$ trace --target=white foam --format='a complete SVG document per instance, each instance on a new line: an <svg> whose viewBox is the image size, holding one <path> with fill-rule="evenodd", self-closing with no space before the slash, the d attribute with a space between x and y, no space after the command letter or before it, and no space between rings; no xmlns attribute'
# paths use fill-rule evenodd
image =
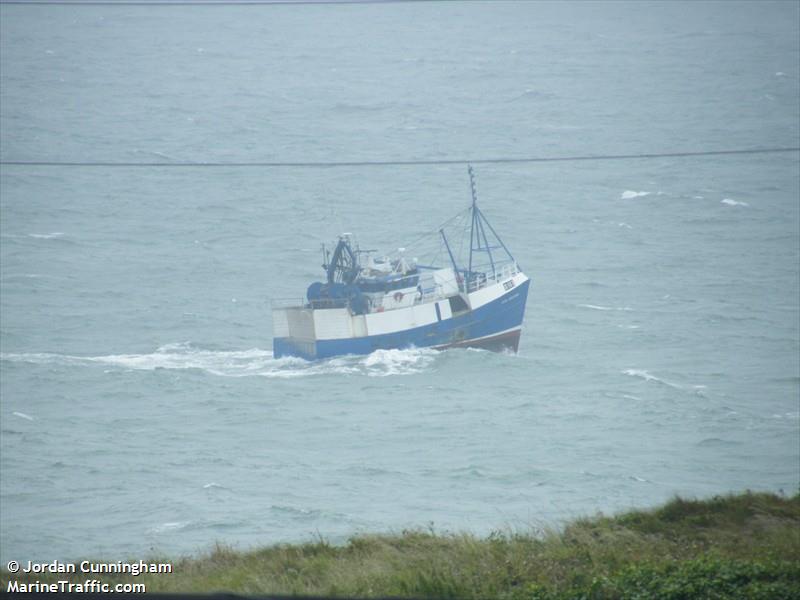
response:
<svg viewBox="0 0 800 600"><path fill-rule="evenodd" d="M648 382L652 381L676 389L683 389L680 385L655 376L651 374L647 371L642 369L626 369L622 373L631 376L641 378Z"/></svg>
<svg viewBox="0 0 800 600"><path fill-rule="evenodd" d="M261 368L266 361L272 360L272 352L255 348L241 351L214 351L194 349L188 344L171 344L160 347L152 354L134 354L87 357L83 360L137 370L174 369L199 369L222 375L235 375ZM69 357L77 359L80 357Z"/></svg>
<svg viewBox="0 0 800 600"><path fill-rule="evenodd" d="M607 311L632 311L633 309L629 307L611 307L589 304L580 304L577 306L594 310Z"/></svg>
<svg viewBox="0 0 800 600"><path fill-rule="evenodd" d="M238 372L246 372L260 367L262 363L272 360L272 352L255 348L242 351L214 351L193 349L190 344L170 344L158 348L155 352L146 354L127 354L96 356L79 356L48 353L0 353L0 360L38 364L80 365L94 363L134 370L179 369L189 369L196 368L214 372L218 371L222 374L234 374Z"/></svg>
<svg viewBox="0 0 800 600"><path fill-rule="evenodd" d="M98 356L79 356L48 353L0 353L0 360L38 364L51 364L67 366L79 366L102 365L131 371L165 369L171 370L198 369L215 375L230 377L259 376L284 379L310 376L331 375L357 375L380 376L414 374L427 368L437 355L437 351L428 349L380 350L366 356L346 356L311 362L295 357L273 358L273 352L256 348L238 351L214 351L195 348L189 342L161 346L154 353L138 354L118 354ZM106 373L114 371L106 369Z"/></svg>
<svg viewBox="0 0 800 600"><path fill-rule="evenodd" d="M621 199L625 200L630 199L647 196L651 194L651 192L643 191L639 191L625 190L621 195Z"/></svg>
<svg viewBox="0 0 800 600"><path fill-rule="evenodd" d="M434 359L438 352L428 349L412 349L401 350L397 349L385 350L378 350L366 356L355 356L351 355L333 358L322 361L309 362L293 358L285 358L274 361L283 364L280 368L266 370L258 374L266 377L275 378L289 378L319 375L365 375L373 377L395 375L409 375L423 371Z"/></svg>
<svg viewBox="0 0 800 600"><path fill-rule="evenodd" d="M734 200L732 199L726 198L722 200L721 199L721 203L726 205L735 206L749 206L749 204L745 202L741 201Z"/></svg>
<svg viewBox="0 0 800 600"><path fill-rule="evenodd" d="M189 525L189 522L167 522L156 526L150 529L150 533L163 533L171 531L175 531L183 529Z"/></svg>
<svg viewBox="0 0 800 600"><path fill-rule="evenodd" d="M363 360L363 365L367 368L369 376L380 376L409 374L421 371L433 361L437 351L426 349L409 349L403 350L391 349L389 350L378 350L369 355Z"/></svg>
<svg viewBox="0 0 800 600"><path fill-rule="evenodd" d="M12 415L31 421L35 421L34 417L31 416L21 412L13 412Z"/></svg>
<svg viewBox="0 0 800 600"><path fill-rule="evenodd" d="M52 239L60 237L66 235L62 232L52 232L44 234L33 233L29 233L28 236L32 238L41 239Z"/></svg>

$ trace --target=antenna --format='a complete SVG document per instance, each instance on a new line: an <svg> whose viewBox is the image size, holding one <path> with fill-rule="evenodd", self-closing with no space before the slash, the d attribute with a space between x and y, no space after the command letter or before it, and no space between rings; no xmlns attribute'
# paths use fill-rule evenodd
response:
<svg viewBox="0 0 800 600"><path fill-rule="evenodd" d="M473 169L471 165L468 165L468 172L470 180L471 191L472 199L472 205L474 209L477 201L477 194L475 185Z"/></svg>

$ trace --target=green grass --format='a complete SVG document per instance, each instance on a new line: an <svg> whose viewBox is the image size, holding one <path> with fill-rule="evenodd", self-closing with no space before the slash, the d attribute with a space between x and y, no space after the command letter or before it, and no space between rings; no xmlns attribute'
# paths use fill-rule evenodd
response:
<svg viewBox="0 0 800 600"><path fill-rule="evenodd" d="M400 534L357 536L340 546L321 541L299 545L278 545L252 551L238 551L219 545L206 555L173 561L173 575L143 575L136 578L100 577L104 582L131 581L146 583L148 592L232 592L244 594L284 594L364 597L389 596L422 598L573 599L640 599L749 598L778 599L800 598L800 494L790 498L770 494L749 492L700 500L676 498L655 510L630 512L612 517L578 519L563 529L539 535L497 532L484 539L465 534L438 534L428 531L405 531ZM55 581L65 576L42 575L16 578L21 581ZM0 575L3 591L11 577L5 570ZM87 576L79 574L73 581L83 581Z"/></svg>

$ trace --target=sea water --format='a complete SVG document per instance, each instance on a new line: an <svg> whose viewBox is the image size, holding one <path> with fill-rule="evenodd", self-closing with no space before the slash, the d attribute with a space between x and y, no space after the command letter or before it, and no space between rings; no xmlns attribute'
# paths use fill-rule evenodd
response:
<svg viewBox="0 0 800 600"><path fill-rule="evenodd" d="M405 245L468 205L470 196L465 165L322 168L209 168L1 167L2 232L0 551L2 561L183 555L206 551L216 540L239 548L416 528L466 532L533 531L582 515L653 506L677 494L699 497L748 489L794 494L798 488L800 365L798 157L796 153L535 164L475 164L481 207L532 282L518 356L471 350L390 350L317 362L272 358L270 298L302 297L308 284L323 277L319 244L353 231L363 247L390 251ZM133 162L356 161L623 154L798 146L798 5L794 3L470 3L262 6L1 6L2 160Z"/></svg>

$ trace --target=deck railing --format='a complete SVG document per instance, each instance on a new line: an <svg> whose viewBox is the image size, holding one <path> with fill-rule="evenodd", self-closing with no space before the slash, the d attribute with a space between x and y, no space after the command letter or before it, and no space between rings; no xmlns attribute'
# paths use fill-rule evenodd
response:
<svg viewBox="0 0 800 600"><path fill-rule="evenodd" d="M303 298L294 297L292 298L276 298L270 299L270 305L272 309L291 308L302 308L307 304Z"/></svg>
<svg viewBox="0 0 800 600"><path fill-rule="evenodd" d="M467 287L470 293L488 286L492 284L501 282L511 277L519 272L518 264L514 263L506 263L496 269L494 273L479 273L472 276Z"/></svg>
<svg viewBox="0 0 800 600"><path fill-rule="evenodd" d="M282 298L280 299L271 299L270 304L272 309L298 308L315 309L338 308L349 307L349 300L345 298L325 298L308 301L302 298Z"/></svg>

